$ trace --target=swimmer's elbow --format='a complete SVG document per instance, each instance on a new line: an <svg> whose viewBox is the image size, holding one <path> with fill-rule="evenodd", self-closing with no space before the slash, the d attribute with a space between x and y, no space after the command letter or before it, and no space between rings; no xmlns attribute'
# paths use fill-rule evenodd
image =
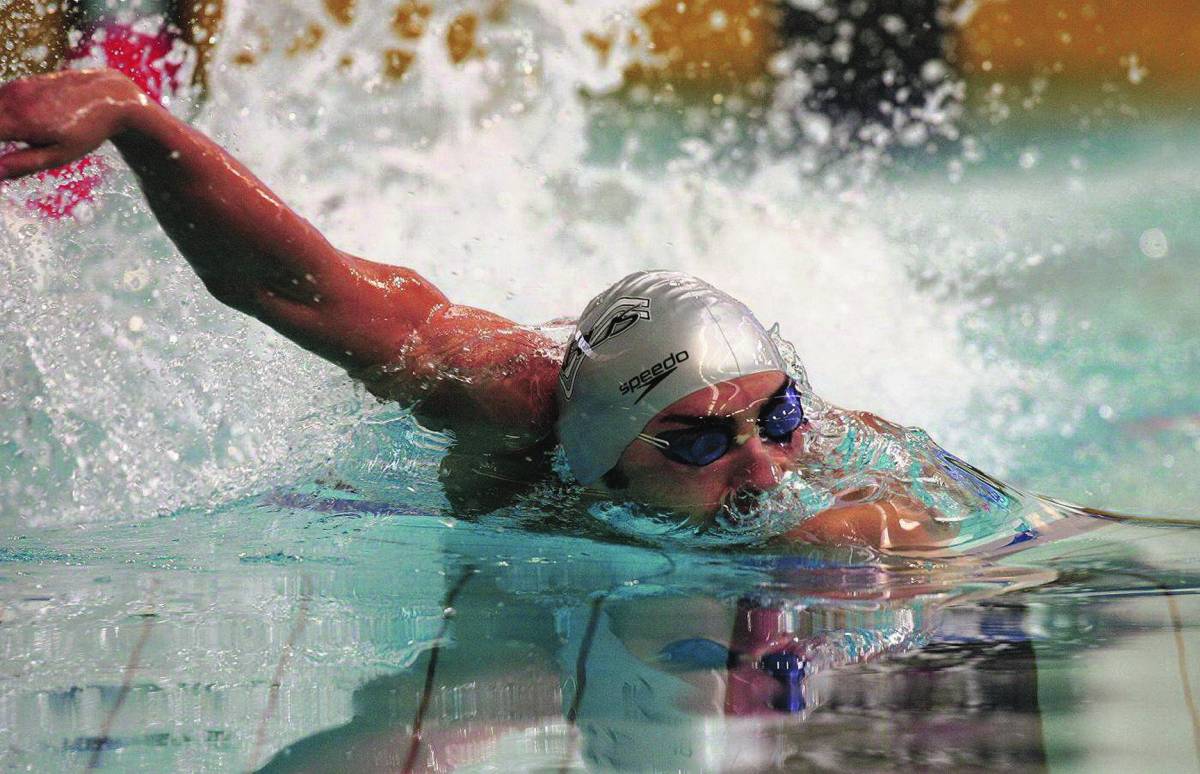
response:
<svg viewBox="0 0 1200 774"><path fill-rule="evenodd" d="M242 282L219 276L200 274L200 278L209 294L223 304L243 313L256 316L255 294Z"/></svg>
<svg viewBox="0 0 1200 774"><path fill-rule="evenodd" d="M319 293L313 292L304 295L296 282L288 283L280 281L271 282L251 277L200 273L199 276L208 292L218 301L239 311L258 317L269 313L273 308L283 306L316 306L321 300Z"/></svg>
<svg viewBox="0 0 1200 774"><path fill-rule="evenodd" d="M301 302L289 298L266 286L235 280L200 276L210 295L222 304L274 327L278 328L277 321L295 316L296 312L306 305Z"/></svg>

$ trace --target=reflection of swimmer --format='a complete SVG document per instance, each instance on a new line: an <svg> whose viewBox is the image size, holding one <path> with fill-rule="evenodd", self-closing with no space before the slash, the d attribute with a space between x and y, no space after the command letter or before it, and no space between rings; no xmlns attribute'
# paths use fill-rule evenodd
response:
<svg viewBox="0 0 1200 774"><path fill-rule="evenodd" d="M584 311L565 353L547 336L488 312L454 303L411 269L369 262L339 251L215 143L163 110L120 73L105 70L65 72L17 81L0 88L0 139L29 144L0 158L0 178L14 178L70 162L110 139L133 169L160 223L217 299L265 322L307 349L342 366L378 396L407 405L429 426L454 431L459 452L475 455L476 463L455 473L457 489L500 486L512 492L547 477L558 442L576 479L597 495L675 512L700 529L723 525L755 530L757 509L785 485L792 536L806 540L850 541L899 550L929 550L950 544L975 514L1017 509L1018 499L987 487L933 455L929 439L867 414L840 411L821 402L774 338L742 303L694 277L668 272L641 272L625 278L596 297Z"/></svg>
<svg viewBox="0 0 1200 774"><path fill-rule="evenodd" d="M22 19L18 10L8 10L7 26L17 28L16 40L39 41L32 49L39 53L27 61L16 55L11 59L40 71L61 67L108 67L124 73L148 96L166 105L177 97L193 96L192 83L199 83L198 48L190 41L196 36L186 30L201 28L200 5L174 0L75 0L63 3L59 13L41 15L42 26L55 21L49 29L31 29L30 19ZM80 206L93 201L105 171L105 164L99 156L90 155L62 167L40 172L39 177L53 186L52 190L29 197L25 203L38 214L55 219L73 215ZM4 70L20 69L9 62ZM218 6L210 4L209 15Z"/></svg>
<svg viewBox="0 0 1200 774"><path fill-rule="evenodd" d="M587 657L588 673L608 682L582 704L578 723L584 738L584 759L603 768L630 771L803 769L797 759L782 763L828 733L828 722L810 727L801 722L820 708L839 717L832 727L875 725L884 740L911 724L923 725L929 735L904 742L915 750L938 750L949 759L963 761L1042 754L1035 667L1026 617L1020 607L946 607L958 594L905 597L902 581L891 589L900 597L874 603L857 603L820 596L759 598L742 597L733 609L710 598L635 599L611 605L598 620ZM929 723L928 718L964 710L974 708L951 735ZM1004 728L1005 740L996 740L987 729ZM862 665L887 660L887 668L863 669ZM888 579L881 579L877 590L889 588ZM894 762L885 748L880 756Z"/></svg>
<svg viewBox="0 0 1200 774"><path fill-rule="evenodd" d="M1054 577L1017 569L1003 577L842 565L816 556L755 561L762 573L743 579L723 573L718 595L697 591L714 583L686 560L660 569L648 553L634 560L623 549L624 564L610 565L613 556L547 574L542 564L479 568L449 583L444 605L455 611L443 630L415 638L426 650L404 671L370 680L354 692L352 720L285 747L264 768L271 772L451 770L471 766L483 768L506 761L512 769L561 770L583 762L590 769L628 771L757 771L769 768L793 747L781 734L803 735L807 716L821 708L838 715L869 697L898 711L943 711L969 701L989 707L968 722L982 727L1021 719L1012 697L1027 698L1033 663L1004 658L1029 654L1007 649L979 670L963 656L973 646L1026 640L1021 609L956 605ZM939 679L924 661L885 673L857 667L883 659L893 662L933 641L958 648L941 662L958 666ZM986 753L985 737L942 734L929 742L963 758ZM634 565L649 571L641 581L667 580L675 590L666 595L624 585ZM1027 725L1008 737L1015 748L1026 749L1033 742ZM930 686L948 683L963 690L929 693ZM986 674L988 666L1007 668L999 677ZM765 597L761 583L769 577L772 591ZM589 593L616 580L606 593Z"/></svg>

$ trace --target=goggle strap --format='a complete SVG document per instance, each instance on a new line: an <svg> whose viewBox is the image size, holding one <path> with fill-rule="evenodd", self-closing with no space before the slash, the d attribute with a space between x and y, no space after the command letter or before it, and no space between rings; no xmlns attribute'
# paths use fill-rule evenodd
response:
<svg viewBox="0 0 1200 774"><path fill-rule="evenodd" d="M661 449L670 449L670 443L664 440L645 433L639 433L637 437Z"/></svg>

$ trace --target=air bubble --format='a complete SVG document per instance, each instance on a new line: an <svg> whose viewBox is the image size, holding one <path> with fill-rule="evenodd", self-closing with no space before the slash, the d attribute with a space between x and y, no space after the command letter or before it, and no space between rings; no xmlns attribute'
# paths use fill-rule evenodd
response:
<svg viewBox="0 0 1200 774"><path fill-rule="evenodd" d="M1166 257L1169 252L1169 244L1166 234L1159 228L1152 228L1145 231L1140 235L1138 244L1141 251L1146 258L1159 259Z"/></svg>

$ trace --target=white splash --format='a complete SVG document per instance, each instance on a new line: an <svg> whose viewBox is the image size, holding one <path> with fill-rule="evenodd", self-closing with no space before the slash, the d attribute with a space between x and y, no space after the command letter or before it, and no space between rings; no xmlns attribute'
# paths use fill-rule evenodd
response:
<svg viewBox="0 0 1200 774"><path fill-rule="evenodd" d="M391 7L363 3L349 28L330 24L311 3L230 4L205 103L196 120L341 247L371 259L415 267L460 302L492 309L529 324L578 313L589 298L629 271L652 267L691 271L741 298L796 343L819 393L841 405L873 410L905 423L945 427L963 413L984 372L959 341L959 310L916 288L913 248L888 236L888 186L871 182L879 150L814 169L809 144L783 155L758 152L744 130L699 131L658 165L633 160L651 139L629 132L616 162L591 160L595 144L606 140L595 118L596 97L620 87L623 67L647 53L623 42L637 25L637 2L509 2L501 18L487 17L484 3L435 4L409 73L398 83L378 75L381 52L397 43L388 29ZM7 366L0 378L0 470L5 471L3 523L57 524L96 519L137 518L256 492L322 467L342 453L364 398L334 369L210 299L154 223L127 173L114 175L93 223L80 226L31 223L7 206L0 214L6 263L1 266L0 346ZM480 12L479 57L453 65L442 42L451 20L468 9ZM317 52L289 58L281 41L313 20L327 29ZM250 69L232 63L237 46L259 38L263 29L275 31L275 45ZM743 174L733 179L715 166L720 143L749 148ZM603 64L583 36L598 29L619 40Z"/></svg>

